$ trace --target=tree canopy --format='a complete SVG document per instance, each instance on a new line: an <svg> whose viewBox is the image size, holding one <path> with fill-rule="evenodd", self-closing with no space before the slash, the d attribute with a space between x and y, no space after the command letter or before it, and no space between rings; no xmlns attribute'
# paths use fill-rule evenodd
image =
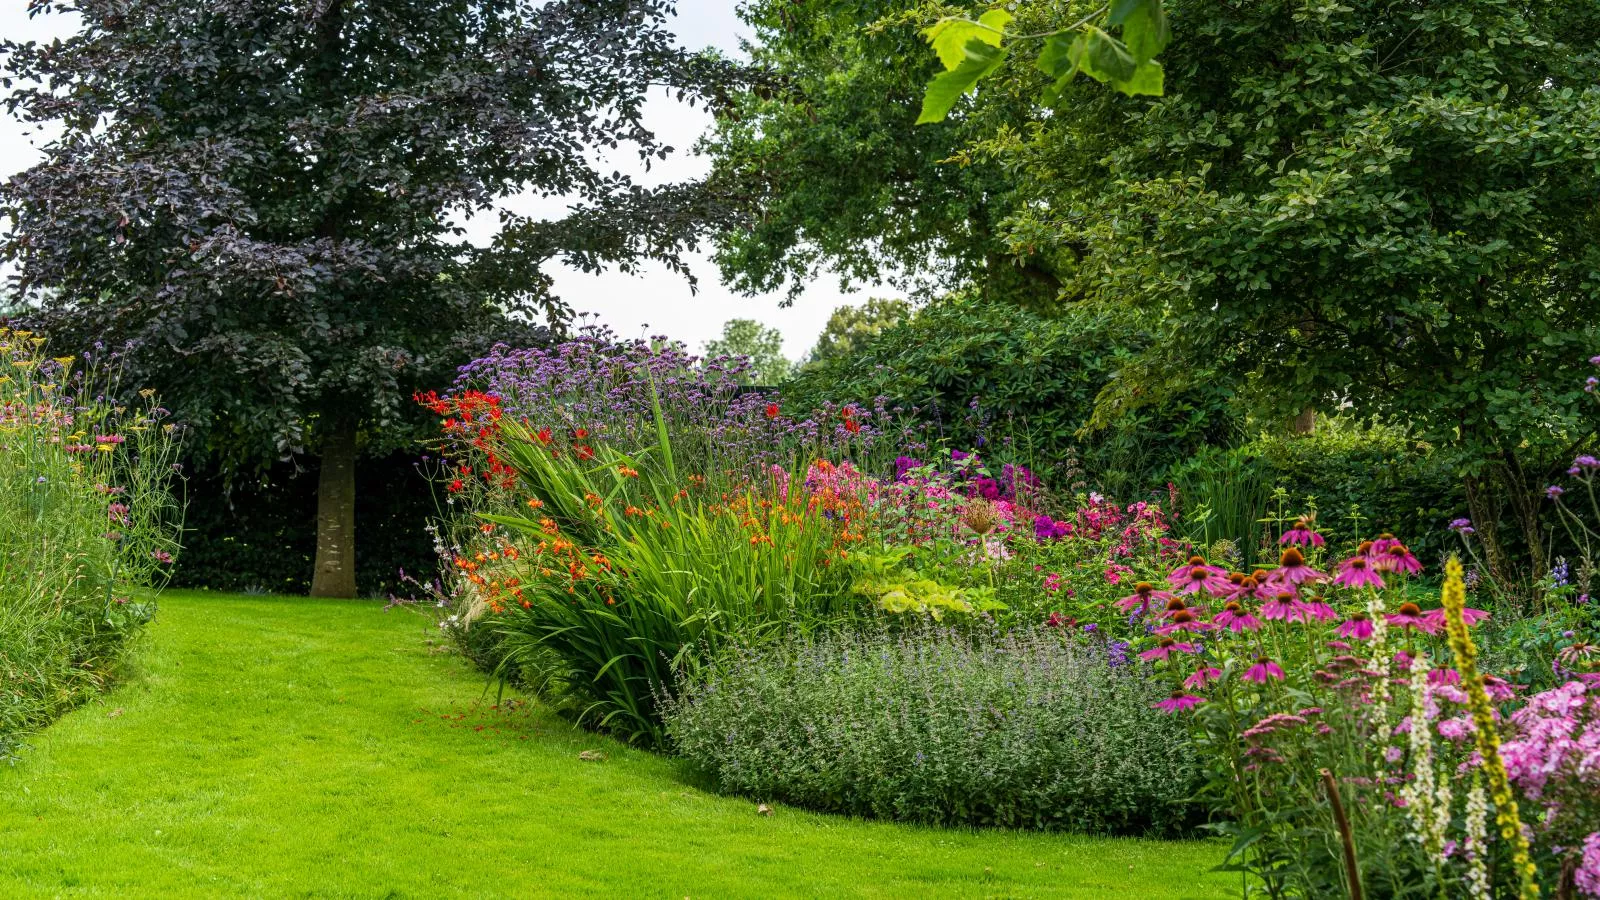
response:
<svg viewBox="0 0 1600 900"><path fill-rule="evenodd" d="M656 85L695 102L723 90L738 71L729 64L678 49L665 27L668 0L292 0L132 0L84 3L38 0L30 13L81 12L82 30L53 44L0 42L8 109L24 121L60 123L63 135L45 148L46 160L0 186L0 214L13 226L0 255L17 266L13 287L39 305L44 325L60 337L135 339L140 367L175 409L202 428L211 448L240 460L312 449L349 461L358 442L411 434L401 427L413 389L440 379L485 334L528 340L531 324L546 316L562 323L567 311L540 265L557 258L587 271L654 257L683 272L682 254L721 207L700 183L649 190L597 166L592 150L630 148L649 161L668 153L641 120L647 90ZM470 244L461 223L471 215L493 215L499 200L522 192L576 198L571 213L554 222L502 212L499 233L489 247Z"/></svg>
<svg viewBox="0 0 1600 900"><path fill-rule="evenodd" d="M789 380L795 365L783 353L783 340L781 332L751 319L734 319L726 322L720 338L705 342L706 357L742 356L749 359L749 371L746 377L755 385L774 386Z"/></svg>

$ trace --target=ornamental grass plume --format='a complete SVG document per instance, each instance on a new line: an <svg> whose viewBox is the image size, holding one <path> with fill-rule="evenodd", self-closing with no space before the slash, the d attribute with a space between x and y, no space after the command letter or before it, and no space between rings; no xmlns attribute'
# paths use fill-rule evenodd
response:
<svg viewBox="0 0 1600 900"><path fill-rule="evenodd" d="M1463 570L1458 558L1452 557L1447 563L1442 599L1446 615L1449 642L1474 721L1476 746L1496 810L1496 819L1502 836L1512 848L1512 861L1520 886L1519 896L1525 900L1540 896L1536 867L1531 859L1529 841L1523 830L1518 805L1510 786L1506 768L1500 753L1500 740L1495 721L1493 708L1477 665L1477 651L1464 617L1465 593Z"/></svg>

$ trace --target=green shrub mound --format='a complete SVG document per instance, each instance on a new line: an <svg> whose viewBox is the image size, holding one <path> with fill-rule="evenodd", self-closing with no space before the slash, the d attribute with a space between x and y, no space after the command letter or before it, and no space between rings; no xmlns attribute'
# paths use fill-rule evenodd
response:
<svg viewBox="0 0 1600 900"><path fill-rule="evenodd" d="M678 695L663 704L666 728L678 752L724 790L834 812L930 824L961 824L1100 832L1177 832L1191 823L1196 772L1181 724L1150 709L1168 692L1121 645L1044 628L976 636L929 626L902 631L794 636L763 647L746 647L721 657L705 674L680 681Z"/></svg>

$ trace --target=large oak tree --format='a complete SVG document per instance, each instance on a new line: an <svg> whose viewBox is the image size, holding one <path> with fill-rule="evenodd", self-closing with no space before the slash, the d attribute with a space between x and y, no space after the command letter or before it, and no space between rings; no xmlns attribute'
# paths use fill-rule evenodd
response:
<svg viewBox="0 0 1600 900"><path fill-rule="evenodd" d="M354 595L354 473L360 453L411 437L403 423L412 390L441 381L476 341L525 333L542 316L562 323L566 310L539 266L555 258L588 270L653 257L683 271L680 255L717 208L702 184L648 190L596 166L594 150L624 147L652 160L667 153L641 120L647 89L663 87L694 100L720 91L737 70L716 58L683 52L666 30L668 0L35 0L30 13L81 15L77 34L50 44L0 42L9 111L27 122L60 125L44 161L0 186L0 217L10 220L0 257L15 265L14 286L54 334L67 340L133 339L140 374L205 435L206 450L235 464L303 453L320 455L318 537L313 594ZM522 192L578 197L570 213L551 221L502 213L498 237L487 247L469 244L460 223Z"/></svg>

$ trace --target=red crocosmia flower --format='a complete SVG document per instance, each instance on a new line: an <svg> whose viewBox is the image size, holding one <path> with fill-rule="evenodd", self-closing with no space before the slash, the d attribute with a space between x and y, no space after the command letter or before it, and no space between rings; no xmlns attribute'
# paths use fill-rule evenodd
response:
<svg viewBox="0 0 1600 900"><path fill-rule="evenodd" d="M854 418L847 418L844 422L844 427L846 431L852 434L856 434L859 433L861 426Z"/></svg>
<svg viewBox="0 0 1600 900"><path fill-rule="evenodd" d="M1384 588L1384 582L1378 573L1373 570L1367 557L1359 555L1341 562L1333 583L1350 588L1371 587L1379 589Z"/></svg>
<svg viewBox="0 0 1600 900"><path fill-rule="evenodd" d="M457 493L463 491L465 487L464 482L460 479L456 479L449 484L448 489L450 492Z"/></svg>
<svg viewBox="0 0 1600 900"><path fill-rule="evenodd" d="M1169 698L1152 705L1152 709L1157 709L1169 714L1175 714L1181 711L1195 707L1205 702L1205 698L1180 691L1174 691Z"/></svg>
<svg viewBox="0 0 1600 900"><path fill-rule="evenodd" d="M551 430L547 428L539 430L536 436L539 441L544 444L549 444L553 438Z"/></svg>
<svg viewBox="0 0 1600 900"><path fill-rule="evenodd" d="M1253 615L1244 609L1238 601L1229 601L1221 612L1214 617L1213 624L1235 633L1250 632L1257 631L1260 627L1260 621Z"/></svg>
<svg viewBox="0 0 1600 900"><path fill-rule="evenodd" d="M778 403L768 403L765 407L765 415L770 419L774 419L778 417L780 413L780 409Z"/></svg>
<svg viewBox="0 0 1600 900"><path fill-rule="evenodd" d="M1424 615L1417 604L1410 602L1406 602L1401 604L1396 613L1386 615L1385 619L1390 626L1405 628L1410 628L1430 634L1437 633L1437 627L1432 619Z"/></svg>
<svg viewBox="0 0 1600 900"><path fill-rule="evenodd" d="M1360 640L1367 640L1373 636L1374 628L1372 621L1364 614L1357 613L1338 627L1336 633L1338 637Z"/></svg>
<svg viewBox="0 0 1600 900"><path fill-rule="evenodd" d="M1258 657L1256 663L1245 672L1242 677L1246 680L1264 684L1269 680L1284 680L1284 672L1280 666L1267 657Z"/></svg>
<svg viewBox="0 0 1600 900"><path fill-rule="evenodd" d="M589 434L588 430L584 428L577 428L574 432L574 439L581 440L587 438Z"/></svg>
<svg viewBox="0 0 1600 900"><path fill-rule="evenodd" d="M587 461L593 458L594 454L592 448L586 445L576 448L576 453L579 459Z"/></svg>

